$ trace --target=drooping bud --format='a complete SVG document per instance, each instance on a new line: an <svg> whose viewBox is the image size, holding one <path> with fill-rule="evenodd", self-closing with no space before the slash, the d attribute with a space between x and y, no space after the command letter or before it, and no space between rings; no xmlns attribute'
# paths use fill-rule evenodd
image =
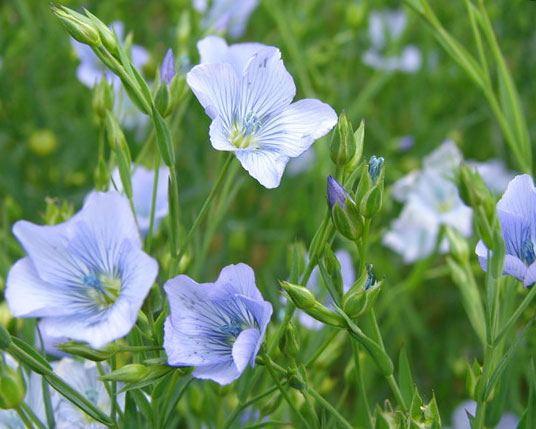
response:
<svg viewBox="0 0 536 429"><path fill-rule="evenodd" d="M18 407L24 399L25 393L25 385L20 372L6 364L0 362L0 409L13 409Z"/></svg>
<svg viewBox="0 0 536 429"><path fill-rule="evenodd" d="M99 33L90 19L64 6L52 5L51 7L53 13L60 21L69 34L76 40L84 44L95 47L101 45L101 41Z"/></svg>
<svg viewBox="0 0 536 429"><path fill-rule="evenodd" d="M160 78L162 82L168 85L172 83L171 82L176 75L175 62L175 58L172 50L168 49L165 55L161 65L160 72Z"/></svg>
<svg viewBox="0 0 536 429"><path fill-rule="evenodd" d="M353 158L356 148L356 143L354 137L352 126L345 113L343 112L339 117L337 129L337 133L334 133L330 148L330 152L331 158L335 165L342 167L349 163Z"/></svg>
<svg viewBox="0 0 536 429"><path fill-rule="evenodd" d="M329 325L339 327L345 326L344 319L338 314L319 303L311 292L306 288L288 283L282 280L281 285L295 305L302 310L315 319Z"/></svg>

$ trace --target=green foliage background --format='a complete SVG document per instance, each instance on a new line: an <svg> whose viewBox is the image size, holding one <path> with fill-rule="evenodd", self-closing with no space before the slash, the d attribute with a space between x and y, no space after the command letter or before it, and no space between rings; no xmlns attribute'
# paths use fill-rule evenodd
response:
<svg viewBox="0 0 536 429"><path fill-rule="evenodd" d="M481 92L436 41L430 28L408 9L409 26L400 44L413 43L422 50L424 66L415 74L377 72L363 64L361 56L369 46L367 19L371 10L401 6L397 1L302 0L298 1L265 0L252 16L244 39L281 47L286 65L296 80L299 98L314 96L332 105L338 113L345 109L355 126L361 118L366 120L365 154L385 156L387 185L421 164L421 159L447 137L453 137L468 159L500 158L516 169L498 126ZM0 5L0 202L2 209L0 237L0 281L4 280L12 262L22 254L9 229L12 223L21 218L42 222L47 196L79 206L85 194L93 188L93 172L96 165L98 129L91 108L91 91L76 80L77 61L65 32L51 14L47 2L36 0L3 0ZM375 221L376 234L370 248L376 271L385 281L378 312L387 347L394 357L405 344L420 392L437 398L444 421L448 421L452 408L467 397L465 386L467 364L480 357L479 343L470 326L442 256L434 256L414 267L402 265L401 258L380 245L381 233L401 209L387 195L381 219ZM325 211L325 177L333 170L329 157L329 137L315 143L316 165L306 173L293 177L287 174L278 190L266 190L241 171L236 177L237 195L212 242L205 262L194 270L200 282L214 279L221 267L240 260L254 266L262 292L278 306L278 280L289 277L285 257L288 245L295 240L309 242ZM198 17L184 0L141 1L61 1L71 8L85 7L105 22L124 21L127 30L133 32L134 42L151 50L151 62L143 72L151 80L167 47L178 48L181 16L189 16L191 26L186 45L182 45L194 65L198 59L195 45L200 35ZM521 0L497 0L486 4L496 33L520 95L530 134L535 136L536 2ZM189 225L210 188L222 159L208 141L209 121L195 99L190 99L183 122L175 135L183 217ZM311 374L314 383L335 402L343 389L351 390L339 407L351 416L355 384L346 367L351 349L346 341L334 341ZM527 401L526 364L536 350L535 331L509 369L503 385L503 407L521 416ZM474 54L474 44L463 0L431 2L442 24ZM372 403L389 394L371 362L365 360L365 372ZM220 389L198 385L190 392L189 403L204 389L205 405L188 411L199 415L212 401L219 403ZM309 355L330 333L328 328L319 335L300 332L305 340L304 355ZM409 152L401 152L396 144L399 136L414 135L416 144ZM137 155L144 140L128 135L132 154ZM389 299L390 290L402 290L397 299ZM482 279L475 257L475 273ZM159 237L160 243L166 240L165 230ZM510 286L523 292L513 281ZM345 247L343 240L334 247Z"/></svg>

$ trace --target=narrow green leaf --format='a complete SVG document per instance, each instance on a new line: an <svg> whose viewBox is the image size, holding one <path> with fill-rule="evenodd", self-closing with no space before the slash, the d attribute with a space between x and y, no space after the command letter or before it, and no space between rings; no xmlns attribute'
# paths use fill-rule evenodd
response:
<svg viewBox="0 0 536 429"><path fill-rule="evenodd" d="M399 368L398 377L400 389L403 397L406 404L410 404L414 395L416 389L411 370L406 348L407 347L403 346L400 352L399 359Z"/></svg>

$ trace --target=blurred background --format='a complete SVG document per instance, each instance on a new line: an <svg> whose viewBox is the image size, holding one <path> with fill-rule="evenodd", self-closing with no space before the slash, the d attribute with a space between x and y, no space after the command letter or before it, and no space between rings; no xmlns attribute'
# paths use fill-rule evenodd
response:
<svg viewBox="0 0 536 429"><path fill-rule="evenodd" d="M478 161L500 158L512 171L516 168L490 109L481 92L437 42L431 29L399 1L317 0L265 0L253 11L244 35L235 41L253 41L280 47L286 65L296 81L299 98L314 97L331 104L338 113L345 110L356 128L361 119L366 121L365 156L377 155L385 157L386 187L421 165L422 158L448 138L453 139L466 157ZM2 0L0 10L0 289L11 264L23 253L11 234L11 224L20 218L42 223L47 211L65 202L77 209L94 184L99 129L92 106L92 91L76 78L80 60L63 28L51 15L48 3L40 0ZM376 221L370 259L386 288L379 301L379 318L393 356L405 344L421 392L436 396L445 423L454 407L467 398L465 385L468 366L481 352L461 304L459 291L452 282L443 256L435 255L414 265L405 265L401 257L382 245L381 237L401 208L387 193L381 219ZM212 281L222 266L242 260L255 268L261 290L273 303L278 304L278 280L288 278L286 257L288 245L298 239L308 244L324 214L326 176L333 172L327 137L314 144L314 151L288 169L279 188L268 191L240 170L232 187L236 195L207 250L210 257L192 269L200 281ZM73 9L86 8L106 23L122 21L134 44L143 46L150 55L141 72L151 82L167 49L172 48L179 59L182 74L199 61L196 43L203 35L200 12L187 0L59 1ZM536 2L525 0L496 0L486 5L502 49L519 92L531 135L535 136ZM222 159L208 141L209 119L193 96L186 99L183 119L174 129L183 219L189 225L209 190ZM462 0L430 2L445 28L474 54L473 36ZM406 22L396 36L377 48L400 62L384 65L376 56L373 14L384 11L402 13ZM346 379L344 373L349 345L339 340L318 364L330 374L318 382L324 392L336 391ZM527 387L523 382L525 367L512 368L504 394L504 408L520 415L526 402ZM133 158L139 153L150 132L145 128L126 131ZM367 363L370 392L375 400L388 394L384 383L372 384L376 376L372 363ZM416 280L395 299L388 299L389 291L411 278ZM530 347L519 353L535 354L536 342L532 334ZM316 346L314 335L304 335L310 350ZM3 303L1 324L10 320ZM406 47L414 48L409 58L403 59ZM167 241L165 227L157 239ZM347 244L341 240L334 248L344 248ZM352 395L347 396L347 406L352 407Z"/></svg>

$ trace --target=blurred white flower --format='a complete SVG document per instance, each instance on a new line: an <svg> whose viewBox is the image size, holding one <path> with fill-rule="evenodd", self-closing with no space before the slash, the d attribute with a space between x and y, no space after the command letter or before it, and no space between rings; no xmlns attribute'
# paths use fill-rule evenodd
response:
<svg viewBox="0 0 536 429"><path fill-rule="evenodd" d="M412 172L395 182L392 188L392 195L394 199L405 204L400 216L393 222L390 228L383 238L383 243L402 256L405 263L410 263L426 257L432 253L437 242L439 232L442 225L453 227L466 237L470 236L472 232L472 210L463 204L454 181L455 172L463 160L463 156L453 141L447 139L440 147L424 158L422 170ZM500 161L493 160L485 163L471 162L469 163L482 174L483 179L491 191L498 193L503 191L512 175ZM442 252L448 251L448 242L444 239L438 248Z"/></svg>
<svg viewBox="0 0 536 429"><path fill-rule="evenodd" d="M363 55L363 62L373 68L384 71L400 71L408 73L414 73L420 69L422 62L422 57L421 52L417 47L410 45L403 47L397 55L385 52L394 44L396 45L402 36L407 26L407 18L403 10L384 10L382 11L374 11L370 14L369 21L369 35L371 46Z"/></svg>
<svg viewBox="0 0 536 429"><path fill-rule="evenodd" d="M214 0L210 1L204 0L193 0L193 7L199 12L203 14L202 25L206 30L211 30L217 33L226 33L235 39L242 36L245 31L250 16L258 5L260 0Z"/></svg>

